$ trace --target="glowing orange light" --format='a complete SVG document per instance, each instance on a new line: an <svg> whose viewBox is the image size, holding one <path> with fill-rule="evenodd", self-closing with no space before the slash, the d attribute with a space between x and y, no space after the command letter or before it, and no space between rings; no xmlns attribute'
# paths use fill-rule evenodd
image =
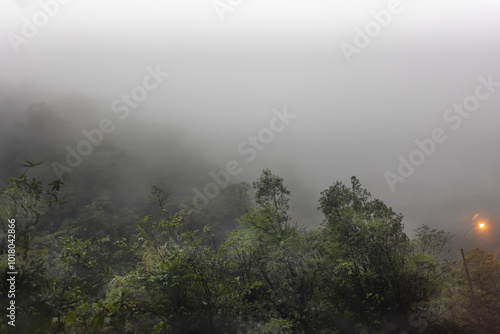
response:
<svg viewBox="0 0 500 334"><path fill-rule="evenodd" d="M478 228L484 228L485 226L485 224L484 223L480 223L478 226L480 227Z"/></svg>

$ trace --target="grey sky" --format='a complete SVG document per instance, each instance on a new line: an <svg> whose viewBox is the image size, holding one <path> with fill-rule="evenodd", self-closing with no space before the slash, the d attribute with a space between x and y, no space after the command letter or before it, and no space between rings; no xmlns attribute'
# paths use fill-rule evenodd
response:
<svg viewBox="0 0 500 334"><path fill-rule="evenodd" d="M285 107L298 117L247 165L237 180L253 180L262 168L269 167L303 194L295 193L299 213L315 209L319 192L337 180L348 182L351 175L356 175L373 194L404 214L407 231L425 223L461 234L470 224L473 214L479 212L492 221L492 237L500 236L500 173L500 157L498 153L500 114L500 88L488 98L455 130L442 119L445 111L474 93L479 77L500 79L500 3L496 1L400 1L401 11L348 63L340 47L341 42L354 44L355 28L363 29L373 18L370 11L387 10L389 1L268 1L243 1L220 19L211 1L90 1L74 0L60 6L58 13L15 53L8 38L9 33L21 34L24 16L31 20L41 9L40 2L26 0L0 2L0 87L19 87L28 83L53 95L75 92L97 99L106 105L141 82L146 67L158 65L170 75L160 88L152 92L135 112L138 118L179 124L201 140L207 158L221 166L231 159L245 160L237 151L238 144L268 125L273 109ZM399 154L406 158L416 147L414 140L429 138L434 128L442 128L448 137L403 184L398 182L393 193L384 178L385 171L397 172Z"/></svg>

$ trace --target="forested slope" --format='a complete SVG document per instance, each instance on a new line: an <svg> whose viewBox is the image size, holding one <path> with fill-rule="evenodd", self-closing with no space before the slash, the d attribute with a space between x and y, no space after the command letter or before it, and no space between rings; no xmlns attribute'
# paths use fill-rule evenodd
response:
<svg viewBox="0 0 500 334"><path fill-rule="evenodd" d="M120 145L119 136L106 138L61 180L54 172L53 162L65 162L67 146L76 147L81 139L81 123L72 123L44 103L29 108L27 120L14 123L3 137L0 175L2 183L0 201L2 272L1 303L7 306L10 287L7 232L15 229L16 305L15 332L24 333L402 333L479 333L462 262L443 259L453 235L421 225L412 241L404 231L403 216L370 195L355 176L348 185L338 182L325 186L317 206L325 218L320 228L304 228L309 224L293 220L292 196L283 179L266 168L253 184L239 183L225 187L205 208L194 207L192 188L207 183L206 171L211 169L193 145L186 150L184 132L174 127L166 128L157 140L155 154L148 160ZM467 252L467 259L484 332L500 332L500 261L477 247ZM3 316L0 326L4 331L10 318ZM129 129L139 134L144 128ZM139 145L156 145L145 141Z"/></svg>

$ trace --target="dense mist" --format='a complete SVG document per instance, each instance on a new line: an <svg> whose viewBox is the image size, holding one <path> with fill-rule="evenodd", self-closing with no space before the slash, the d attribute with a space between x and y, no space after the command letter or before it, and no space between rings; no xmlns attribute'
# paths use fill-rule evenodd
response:
<svg viewBox="0 0 500 334"><path fill-rule="evenodd" d="M374 196L403 216L404 232L411 237L422 224L454 234L449 258L460 258L460 247L479 247L498 256L500 252L500 156L498 152L500 116L500 5L494 1L328 1L313 0L239 1L51 1L6 1L0 3L0 160L0 180L2 184L26 171L25 160L45 162L28 173L49 180L62 179L68 206L58 217L78 217L79 201L113 203L116 227L132 224L148 213L151 186L164 188L170 196L169 209L199 209L203 216L191 218L199 225L212 219L220 241L227 231L234 230L246 198L252 196L249 186L266 168L283 179L291 193L292 223L309 229L321 226L325 216L318 208L321 192L338 181L348 184L353 175ZM487 222L487 233L470 232L462 243L462 236L478 219Z"/></svg>
<svg viewBox="0 0 500 334"><path fill-rule="evenodd" d="M29 42L17 44L17 54L7 38L2 39L1 109L2 128L28 117L24 112L34 103L55 104L59 113L72 125L72 139L54 129L53 135L62 147L82 137L81 131L97 126L100 118L108 117L116 123L116 129L107 138L116 137L118 146L140 155L144 171L137 170L137 177L154 168L164 168L159 161L176 152L190 156L200 179L206 178L211 170L223 169L229 160L241 160L243 171L231 181L252 181L263 168L269 168L283 177L292 190L299 224L317 226L321 219L316 210L319 193L336 180L347 181L352 174L358 176L371 192L405 215L408 233L423 222L461 235L476 212L491 220L493 234L498 239L498 185L498 159L496 154L499 96L495 91L454 130L457 121L444 121L445 112L474 92L479 77L499 79L498 60L500 49L494 42L500 28L495 15L499 9L497 5L459 3L403 2L389 24L364 49L351 55L349 64L340 46L342 42L355 46L356 29L371 21L370 11L386 8L383 2L361 5L304 1L245 4L224 13L222 22L215 7L200 1L152 3L145 5L134 2L74 2L64 6ZM396 182L392 192L384 174L388 171L398 174L399 155L407 159L416 146L414 141L430 138L434 128L442 128L448 138L403 182ZM274 110L285 108L296 116L250 163L238 151L238 145L268 125ZM122 122L112 110L111 103L142 83L147 67L169 73ZM2 32L21 34L23 27L22 17L30 17L41 9L35 1L2 3ZM3 162L20 163L24 156L4 156ZM72 98L81 101L81 106L67 102ZM433 7L432 16L425 13L428 7ZM18 133L20 141L29 139ZM8 132L2 131L3 143Z"/></svg>

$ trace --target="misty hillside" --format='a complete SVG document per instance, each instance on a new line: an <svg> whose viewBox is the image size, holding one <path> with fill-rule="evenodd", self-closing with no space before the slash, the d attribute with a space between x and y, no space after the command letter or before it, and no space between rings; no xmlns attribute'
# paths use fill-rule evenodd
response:
<svg viewBox="0 0 500 334"><path fill-rule="evenodd" d="M4 257L17 263L21 271L15 288L6 286L1 298L30 293L17 304L17 324L14 332L67 333L98 332L233 333L315 333L333 329L340 333L356 333L360 330L382 333L427 328L437 332L468 332L475 320L466 316L468 301L460 263L451 253L453 234L421 225L411 240L404 231L403 216L373 197L353 175L350 186L338 181L321 192L317 208L323 213L323 223L317 228L311 220L298 221L291 200L293 196L282 178L265 168L256 182L230 182L229 172L205 159L200 140L175 124L156 124L136 119L127 124L123 131L104 136L91 127L107 117L91 99L71 95L61 99L61 104L42 102L30 105L23 114L9 112L1 144L2 216L10 225L2 231L2 248L8 249L7 232L16 227L16 257ZM476 248L466 253L480 292L481 316L493 333L497 330L500 262L482 249ZM457 307L463 318L459 323L446 311Z"/></svg>
<svg viewBox="0 0 500 334"><path fill-rule="evenodd" d="M134 216L115 217L113 224L122 227L132 225L140 215L145 215L150 207L148 196L152 185L157 186L168 191L170 198L169 209L176 211L182 208L193 208L193 189L210 180L207 171L214 167L204 160L199 148L183 130L173 125L159 125L146 122L136 121L113 136L106 136L99 145L93 145L91 153L85 157L81 156L81 163L74 167L67 165L67 157L70 152L76 152L68 161L76 162L78 143L87 138L76 128L92 129L91 124L98 124L102 118L92 101L79 97L64 98L64 108L54 105L50 106L43 102L31 106L24 112L25 120L13 118L4 135L1 145L2 158L1 175L4 185L13 176L26 171L25 160L44 162L29 174L46 180L61 179L64 183L64 194L66 203L62 210L76 212L98 200L105 201L116 209L123 210ZM234 228L236 219L243 203L235 203L234 212L223 211L214 213L216 221L210 222L220 228L219 234ZM235 185L224 189L230 193ZM87 111L83 115L78 112L83 110Z"/></svg>
<svg viewBox="0 0 500 334"><path fill-rule="evenodd" d="M0 0L0 300L2 333L267 334L345 334L500 333L500 157L498 153L500 114L499 22L500 6L496 1L437 1L210 0L105 0Z"/></svg>

